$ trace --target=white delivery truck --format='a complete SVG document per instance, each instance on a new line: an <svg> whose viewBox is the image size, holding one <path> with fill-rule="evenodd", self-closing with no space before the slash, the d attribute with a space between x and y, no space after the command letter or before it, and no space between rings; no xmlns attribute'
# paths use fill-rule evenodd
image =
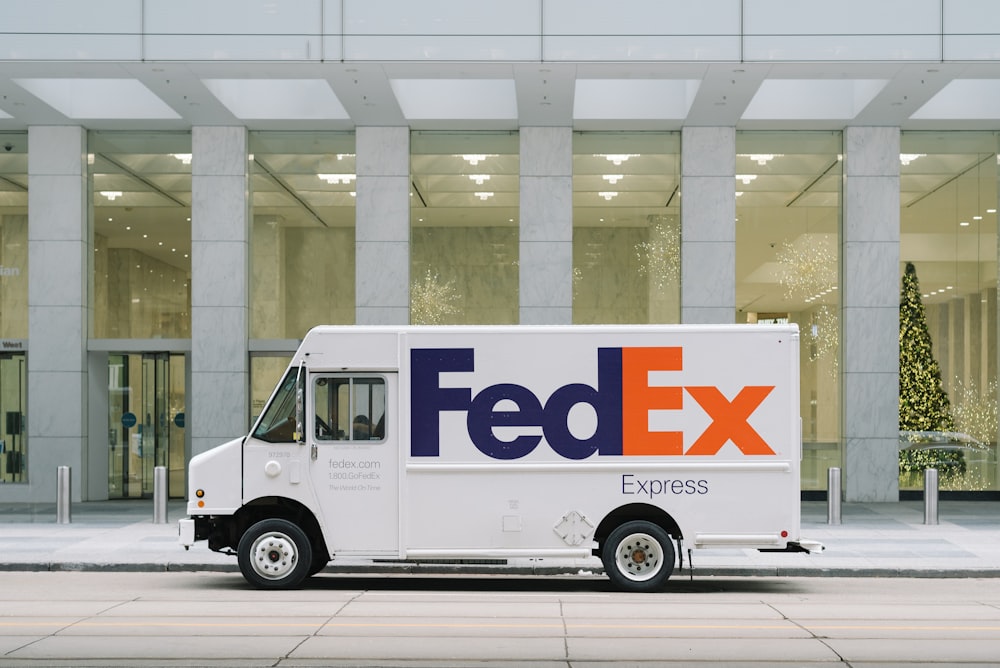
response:
<svg viewBox="0 0 1000 668"><path fill-rule="evenodd" d="M748 548L783 551L822 549L800 538L799 340L796 326L737 325L677 326L589 326L317 327L309 331L249 435L195 456L190 463L188 517L179 523L181 545L207 539L209 549L236 555L243 577L259 588L293 588L337 557L379 560L600 559L613 584L626 591L661 589L685 548Z"/></svg>

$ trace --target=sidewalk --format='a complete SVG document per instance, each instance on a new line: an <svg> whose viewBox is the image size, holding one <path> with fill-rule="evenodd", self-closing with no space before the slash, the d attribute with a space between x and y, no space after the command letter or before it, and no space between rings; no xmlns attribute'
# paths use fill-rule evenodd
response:
<svg viewBox="0 0 1000 668"><path fill-rule="evenodd" d="M827 550L819 555L766 553L750 550L693 550L694 576L923 577L1000 577L1000 502L940 501L938 525L924 525L922 501L881 504L842 504L842 525L827 525L827 503L803 501L802 506L802 537L822 542ZM88 502L73 504L71 524L56 524L56 504L0 504L0 571L89 570L134 571L238 571L236 557L210 552L203 541L186 551L177 544L177 520L185 516L185 504L180 501L169 503L167 524L154 524L152 500L132 501ZM600 571L600 562L541 559L510 560L506 566L409 563L332 562L326 572L365 574L377 572L462 573L490 572L552 574ZM685 549L685 571L673 577L687 577L687 554Z"/></svg>

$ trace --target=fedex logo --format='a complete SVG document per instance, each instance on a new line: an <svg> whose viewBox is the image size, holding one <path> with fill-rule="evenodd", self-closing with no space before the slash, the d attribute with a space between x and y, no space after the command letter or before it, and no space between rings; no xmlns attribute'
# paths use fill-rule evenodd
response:
<svg viewBox="0 0 1000 668"><path fill-rule="evenodd" d="M578 460L594 455L646 456L715 455L729 441L745 455L775 455L773 450L747 421L775 386L746 386L729 399L715 386L649 386L649 371L682 371L682 347L630 347L597 349L598 387L577 383L560 386L544 401L523 385L508 383L493 384L473 396L471 388L441 387L440 373L474 372L474 348L415 349L411 351L411 455L417 457L435 457L440 455L440 414L445 411L466 412L469 437L476 448L489 457L502 460L520 459L534 450L543 437L551 448L563 458ZM695 401L712 421L685 452L682 431L648 431L649 410L682 410L685 394ZM590 404L598 419L595 431L584 439L572 434L568 424L570 410L578 404ZM534 434L522 433L510 440L499 440L494 430L500 427L533 427ZM516 410L496 410L499 403L516 405Z"/></svg>

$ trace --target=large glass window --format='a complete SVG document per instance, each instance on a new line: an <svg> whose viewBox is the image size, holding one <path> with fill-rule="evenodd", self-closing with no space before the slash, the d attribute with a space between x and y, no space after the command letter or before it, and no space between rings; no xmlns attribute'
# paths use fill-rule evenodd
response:
<svg viewBox="0 0 1000 668"><path fill-rule="evenodd" d="M23 347L28 335L28 192L27 137L26 133L0 133L0 143L5 148L0 154L0 338L4 341L0 352L0 483L22 483L27 481L26 376L26 355Z"/></svg>
<svg viewBox="0 0 1000 668"><path fill-rule="evenodd" d="M132 133L90 132L88 138L88 157L93 207L93 338L189 338L191 329L191 258L191 136L187 133Z"/></svg>
<svg viewBox="0 0 1000 668"><path fill-rule="evenodd" d="M410 319L413 324L514 324L518 323L519 191L519 141L516 133L483 133L467 134L416 132L411 137L411 294Z"/></svg>
<svg viewBox="0 0 1000 668"><path fill-rule="evenodd" d="M937 468L941 490L978 491L998 489L997 437L997 208L998 200L997 135L993 133L958 132L944 133L906 132L901 136L900 195L900 277L911 267L917 282L901 281L901 291L918 287L916 299L923 307L924 323L920 323L920 308L901 308L901 325L928 333L932 344L929 356L919 351L910 335L900 337L901 402L929 402L924 412L936 416L921 430L914 430L901 409L900 489L922 489L924 468ZM937 365L945 400L936 399L935 379L906 383L904 379L917 377L907 365Z"/></svg>
<svg viewBox="0 0 1000 668"><path fill-rule="evenodd" d="M28 194L27 135L22 133L0 133L0 142L5 148L0 154L0 339L26 339L28 335Z"/></svg>
<svg viewBox="0 0 1000 668"><path fill-rule="evenodd" d="M737 133L736 180L736 322L753 323L793 322L800 327L800 410L803 438L802 489L826 489L828 468L841 466L840 419L839 263L842 168L842 138L840 133L742 133Z"/></svg>
<svg viewBox="0 0 1000 668"><path fill-rule="evenodd" d="M680 300L679 135L675 133L584 133L574 135L573 150L573 322L584 324L609 323L677 323L680 319Z"/></svg>
<svg viewBox="0 0 1000 668"><path fill-rule="evenodd" d="M321 324L353 324L355 320L355 138L353 133L255 132L250 134L252 209L251 250L251 339L301 339L311 327Z"/></svg>

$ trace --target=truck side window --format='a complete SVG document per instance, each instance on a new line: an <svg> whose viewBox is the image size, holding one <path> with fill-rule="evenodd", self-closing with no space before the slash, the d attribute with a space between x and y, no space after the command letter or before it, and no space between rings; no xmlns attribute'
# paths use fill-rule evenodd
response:
<svg viewBox="0 0 1000 668"><path fill-rule="evenodd" d="M258 425L253 434L254 438L273 443L282 442L293 442L295 438L295 423L296 379L298 370L292 367L281 382L270 403L259 421Z"/></svg>
<svg viewBox="0 0 1000 668"><path fill-rule="evenodd" d="M315 439L320 440L380 441L384 439L386 398L384 379L379 377L359 377L323 376L315 379L313 392L315 424Z"/></svg>

